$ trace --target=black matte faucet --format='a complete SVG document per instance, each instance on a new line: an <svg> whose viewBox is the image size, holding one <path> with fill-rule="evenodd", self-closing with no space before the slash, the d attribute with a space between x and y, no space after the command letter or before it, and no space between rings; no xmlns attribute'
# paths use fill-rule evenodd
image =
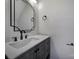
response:
<svg viewBox="0 0 79 59"><path fill-rule="evenodd" d="M26 33L25 30L21 30L20 33L20 40L23 40L23 33Z"/></svg>

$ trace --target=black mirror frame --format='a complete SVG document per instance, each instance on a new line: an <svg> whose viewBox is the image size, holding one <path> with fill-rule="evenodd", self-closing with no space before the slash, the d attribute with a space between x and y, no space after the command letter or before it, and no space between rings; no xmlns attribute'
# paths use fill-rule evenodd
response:
<svg viewBox="0 0 79 59"><path fill-rule="evenodd" d="M14 6L13 6L12 5L12 1L13 0L10 0L10 26L13 27L14 32L21 31L25 31L27 33L33 31L35 29L36 23L35 24L36 20L35 17L32 18L34 19L33 22L33 27L29 30L30 29L26 30L28 29L24 30L20 30L20 28L15 25L15 7L15 0L14 1L14 5L13 3ZM30 4L33 9L34 13L34 16L35 16L35 11L32 5L27 1L25 2L28 2ZM14 23L12 25L12 22L13 18L14 18ZM13 12L14 12L13 16L12 14L12 10ZM13 7L14 9L13 11L12 8ZM12 18L12 16L14 17ZM17 29L17 30L16 31L16 29Z"/></svg>

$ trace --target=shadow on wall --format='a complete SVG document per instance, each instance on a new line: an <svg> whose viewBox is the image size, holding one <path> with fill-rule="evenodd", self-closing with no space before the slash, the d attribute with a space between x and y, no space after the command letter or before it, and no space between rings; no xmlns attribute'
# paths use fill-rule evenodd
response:
<svg viewBox="0 0 79 59"><path fill-rule="evenodd" d="M50 51L50 59L59 59L59 57L56 50L55 45L53 40L54 40L51 36L51 39L50 44L51 42L50 46L51 50Z"/></svg>

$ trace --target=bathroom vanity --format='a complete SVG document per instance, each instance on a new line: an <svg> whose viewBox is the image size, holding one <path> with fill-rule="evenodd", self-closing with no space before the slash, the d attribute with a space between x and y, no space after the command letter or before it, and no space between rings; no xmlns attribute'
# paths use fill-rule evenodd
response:
<svg viewBox="0 0 79 59"><path fill-rule="evenodd" d="M50 59L50 37L46 35L36 35L28 37L30 38L38 38L34 40L34 39L31 40L33 41L27 41L30 42L21 48L22 47L14 47L10 45L12 43L6 43L6 49L5 50L7 51L5 51L8 58L11 59ZM27 38L26 40L28 40ZM18 44L17 46L19 46ZM25 41L24 40L24 42L25 42Z"/></svg>
<svg viewBox="0 0 79 59"><path fill-rule="evenodd" d="M50 59L50 37L47 35L40 34L32 35L32 34L28 36L26 35L27 36L22 36L26 34L26 33L30 33L32 31L37 32L38 24L38 19L37 21L38 17L38 13L37 12L38 10L35 3L33 1L29 0L10 0L10 27L11 27L14 29L12 30L14 34L14 31L15 33L18 32L20 33L19 39L17 38L18 35L13 34L15 35L16 37L11 36L12 37L16 39L13 39L16 41L12 41L5 43L5 54L7 58L8 56L8 59ZM8 39L13 40L12 38L8 38ZM10 36L8 36L5 37L10 37ZM11 35L8 33L7 33L7 34ZM8 32L10 31L5 31Z"/></svg>

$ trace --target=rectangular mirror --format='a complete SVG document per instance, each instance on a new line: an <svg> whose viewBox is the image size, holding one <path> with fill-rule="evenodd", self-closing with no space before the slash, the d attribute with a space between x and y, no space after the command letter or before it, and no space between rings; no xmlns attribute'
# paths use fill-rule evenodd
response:
<svg viewBox="0 0 79 59"><path fill-rule="evenodd" d="M10 26L14 28L14 31L18 31L17 27L16 29L15 26L15 0L10 0Z"/></svg>

